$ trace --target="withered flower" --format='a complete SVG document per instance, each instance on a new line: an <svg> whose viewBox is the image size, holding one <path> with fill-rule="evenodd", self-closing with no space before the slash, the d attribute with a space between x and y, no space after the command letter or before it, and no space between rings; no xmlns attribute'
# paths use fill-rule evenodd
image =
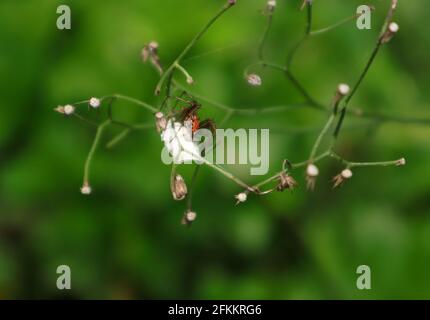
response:
<svg viewBox="0 0 430 320"><path fill-rule="evenodd" d="M315 187L316 179L317 178L319 174L319 170L317 166L313 164L309 164L307 167L306 173L307 189L310 190L314 190Z"/></svg>
<svg viewBox="0 0 430 320"><path fill-rule="evenodd" d="M269 0L267 3L266 8L269 13L273 13L274 9L275 11L276 5L276 0Z"/></svg>
<svg viewBox="0 0 430 320"><path fill-rule="evenodd" d="M186 197L187 193L187 187L185 182L182 176L178 174L176 174L173 178L171 182L171 190L174 200L178 200L178 201L182 200Z"/></svg>
<svg viewBox="0 0 430 320"><path fill-rule="evenodd" d="M90 98L89 102L89 106L96 109L96 108L100 107L101 103L101 100L99 98L93 97L91 98Z"/></svg>
<svg viewBox="0 0 430 320"><path fill-rule="evenodd" d="M341 186L345 181L345 180L350 179L353 175L352 171L348 168L346 169L344 169L340 174L336 175L333 179L334 184L333 187L334 188Z"/></svg>
<svg viewBox="0 0 430 320"><path fill-rule="evenodd" d="M189 210L185 212L181 221L182 224L185 225L191 225L191 223L193 223L197 217L197 214L193 211Z"/></svg>
<svg viewBox="0 0 430 320"><path fill-rule="evenodd" d="M406 159L404 158L402 158L396 161L396 166L402 166L406 165Z"/></svg>
<svg viewBox="0 0 430 320"><path fill-rule="evenodd" d="M158 43L152 40L149 44L145 45L141 52L141 56L144 63L146 63L149 59L151 63L161 75L163 73L163 69L158 55Z"/></svg>
<svg viewBox="0 0 430 320"><path fill-rule="evenodd" d="M389 42L399 30L399 26L397 23L393 22L391 22L388 26L387 30L385 32L382 36L381 42L384 44Z"/></svg>
<svg viewBox="0 0 430 320"><path fill-rule="evenodd" d="M156 127L158 132L160 133L166 129L167 125L167 120L162 112L157 112L155 113L156 123Z"/></svg>
<svg viewBox="0 0 430 320"><path fill-rule="evenodd" d="M90 195L92 191L92 189L88 182L84 182L84 183L80 190L83 195Z"/></svg>
<svg viewBox="0 0 430 320"><path fill-rule="evenodd" d="M65 115L68 116L72 115L75 111L75 107L72 105L66 105L64 106L58 106L57 108L53 109L57 112Z"/></svg>
<svg viewBox="0 0 430 320"><path fill-rule="evenodd" d="M260 76L256 74L249 74L246 79L249 85L256 87L257 87L262 85L262 80Z"/></svg>
<svg viewBox="0 0 430 320"><path fill-rule="evenodd" d="M245 192L244 192L237 194L235 197L236 201L237 199L236 205L240 203L242 203L246 201L247 199L247 193Z"/></svg>
<svg viewBox="0 0 430 320"><path fill-rule="evenodd" d="M286 189L292 190L298 186L298 184L294 178L287 174L287 173L284 172L280 174L279 178L279 182L276 188L277 190L282 192L283 191Z"/></svg>

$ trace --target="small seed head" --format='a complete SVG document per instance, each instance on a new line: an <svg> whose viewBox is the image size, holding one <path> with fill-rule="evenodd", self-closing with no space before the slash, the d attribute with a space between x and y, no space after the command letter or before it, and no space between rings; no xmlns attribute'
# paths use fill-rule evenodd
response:
<svg viewBox="0 0 430 320"><path fill-rule="evenodd" d="M269 0L267 3L267 9L269 12L273 12L275 10L276 6L276 0Z"/></svg>
<svg viewBox="0 0 430 320"><path fill-rule="evenodd" d="M92 97L89 101L89 105L93 108L97 108L99 107L101 103L100 99L96 98L97 97Z"/></svg>
<svg viewBox="0 0 430 320"><path fill-rule="evenodd" d="M228 4L231 6L235 5L237 1L235 0L228 0Z"/></svg>
<svg viewBox="0 0 430 320"><path fill-rule="evenodd" d="M306 175L307 189L312 191L313 190L315 189L316 180L318 175L319 175L319 170L317 166L311 163L311 164L308 165L306 169Z"/></svg>
<svg viewBox="0 0 430 320"><path fill-rule="evenodd" d="M312 177L317 177L319 174L319 170L317 166L313 164L309 164L307 167L307 171L306 169L307 176Z"/></svg>
<svg viewBox="0 0 430 320"><path fill-rule="evenodd" d="M157 50L159 46L158 42L154 41L151 41L148 45L149 48L153 50Z"/></svg>
<svg viewBox="0 0 430 320"><path fill-rule="evenodd" d="M65 107L64 105L63 111L65 115L69 115L68 116L73 114L75 110L75 107L71 105L66 105Z"/></svg>
<svg viewBox="0 0 430 320"><path fill-rule="evenodd" d="M246 201L247 199L247 194L245 192L241 192L243 193L240 193L234 197L237 199L237 204L240 203L242 203Z"/></svg>
<svg viewBox="0 0 430 320"><path fill-rule="evenodd" d="M85 182L81 188L81 190L80 188L81 194L86 195L90 195L92 191L91 186L87 183L89 182Z"/></svg>
<svg viewBox="0 0 430 320"><path fill-rule="evenodd" d="M197 216L197 214L196 213L192 211L189 211L186 213L186 217L187 221L191 222L195 221L195 220Z"/></svg>
<svg viewBox="0 0 430 320"><path fill-rule="evenodd" d="M353 175L352 171L348 168L346 168L339 174L334 177L333 176L332 182L333 180L333 188L336 188L342 185L346 180L350 179Z"/></svg>
<svg viewBox="0 0 430 320"><path fill-rule="evenodd" d="M64 106L56 106L58 107L53 110L57 112L63 114L64 114Z"/></svg>
<svg viewBox="0 0 430 320"><path fill-rule="evenodd" d="M171 190L174 200L178 201L182 200L186 197L187 193L187 187L185 182L182 176L178 174L176 174L173 179L172 183L171 184Z"/></svg>
<svg viewBox="0 0 430 320"><path fill-rule="evenodd" d="M158 112L155 114L156 122L156 127L158 132L161 132L165 130L167 126L167 120L162 112Z"/></svg>
<svg viewBox="0 0 430 320"><path fill-rule="evenodd" d="M349 169L345 169L341 172L341 176L345 179L350 179L353 175L352 171Z"/></svg>
<svg viewBox="0 0 430 320"><path fill-rule="evenodd" d="M337 93L342 96L344 96L348 95L348 94L350 90L350 89L349 85L345 84L342 83L341 85L340 83L337 89Z"/></svg>
<svg viewBox="0 0 430 320"><path fill-rule="evenodd" d="M256 74L251 74L247 76L247 81L251 86L255 86L255 87L263 85L262 84L262 80L260 76Z"/></svg>
<svg viewBox="0 0 430 320"><path fill-rule="evenodd" d="M190 210L189 210L185 212L182 218L181 222L183 225L187 225L190 226L196 219L197 218L197 214L194 212Z"/></svg>
<svg viewBox="0 0 430 320"><path fill-rule="evenodd" d="M388 27L386 31L382 36L382 43L386 43L390 41L393 37L399 30L399 26L397 23L393 22L391 22L388 26Z"/></svg>
<svg viewBox="0 0 430 320"><path fill-rule="evenodd" d="M160 59L158 55L158 50L159 44L155 41L151 41L150 43L144 46L141 52L141 56L142 60L145 64L149 59L150 62L157 70L161 74L163 73L163 69L161 65Z"/></svg>
<svg viewBox="0 0 430 320"><path fill-rule="evenodd" d="M190 85L194 84L194 80L191 76L187 76L186 78L186 82Z"/></svg>
<svg viewBox="0 0 430 320"><path fill-rule="evenodd" d="M388 27L389 31L393 33L397 33L399 30L399 25L395 22L391 22Z"/></svg>
<svg viewBox="0 0 430 320"><path fill-rule="evenodd" d="M406 165L406 159L404 158L400 158L402 159L397 160L396 165L398 166L402 166Z"/></svg>
<svg viewBox="0 0 430 320"><path fill-rule="evenodd" d="M293 177L292 177L286 173L282 173L279 177L279 182L277 186L277 190L280 191L287 189L293 190L294 188L298 186L298 184Z"/></svg>

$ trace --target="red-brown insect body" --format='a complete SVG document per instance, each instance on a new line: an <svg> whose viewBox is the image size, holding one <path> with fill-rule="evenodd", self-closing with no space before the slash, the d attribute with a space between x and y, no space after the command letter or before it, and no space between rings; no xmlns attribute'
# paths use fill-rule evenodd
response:
<svg viewBox="0 0 430 320"><path fill-rule="evenodd" d="M197 103L193 101L194 102L191 102L189 107L185 107L182 111L180 117L183 122L187 121L191 121L192 123L192 132L195 133L200 127L200 121L197 112L200 108L201 106Z"/></svg>
<svg viewBox="0 0 430 320"><path fill-rule="evenodd" d="M189 120L193 121L192 122L192 132L195 133L200 127L200 122L199 118L197 114L194 114L190 116Z"/></svg>
<svg viewBox="0 0 430 320"><path fill-rule="evenodd" d="M215 123L210 119L206 119L201 122L197 112L201 107L201 105L195 101L185 101L179 98L176 99L187 103L189 106L186 107L181 111L179 119L183 122L187 121L191 121L192 125L192 133L194 133L198 130L202 128L209 129L214 135L216 128Z"/></svg>

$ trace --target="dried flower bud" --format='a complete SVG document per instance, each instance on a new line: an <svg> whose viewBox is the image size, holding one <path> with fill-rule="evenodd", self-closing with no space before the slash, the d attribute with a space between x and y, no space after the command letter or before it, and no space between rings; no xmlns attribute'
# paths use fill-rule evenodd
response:
<svg viewBox="0 0 430 320"><path fill-rule="evenodd" d="M334 104L334 114L337 114L338 110L338 106L340 102L343 98L349 94L350 90L350 89L349 85L342 83L338 85L335 96L334 97L333 106Z"/></svg>
<svg viewBox="0 0 430 320"><path fill-rule="evenodd" d="M64 106L58 106L58 107L53 110L57 112L63 114L64 114Z"/></svg>
<svg viewBox="0 0 430 320"><path fill-rule="evenodd" d="M97 97L92 97L89 101L89 105L93 108L97 108L99 107L101 103L100 99L96 98Z"/></svg>
<svg viewBox="0 0 430 320"><path fill-rule="evenodd" d="M86 195L90 195L92 191L92 190L89 184L87 183L89 182L85 182L81 188L81 190L80 188L81 194Z"/></svg>
<svg viewBox="0 0 430 320"><path fill-rule="evenodd" d="M267 9L269 12L273 12L275 10L276 6L276 0L269 0L267 3Z"/></svg>
<svg viewBox="0 0 430 320"><path fill-rule="evenodd" d="M192 211L190 211L186 213L186 217L187 221L191 222L195 221L195 220L197 216L198 215L194 212Z"/></svg>
<svg viewBox="0 0 430 320"><path fill-rule="evenodd" d="M72 115L74 113L75 109L75 107L71 105L67 105L65 106L64 107L64 114L67 115Z"/></svg>
<svg viewBox="0 0 430 320"><path fill-rule="evenodd" d="M309 164L307 167L306 172L306 176L307 186L308 190L314 190L317 176L319 175L319 170L317 166L313 164Z"/></svg>
<svg viewBox="0 0 430 320"><path fill-rule="evenodd" d="M187 187L185 182L181 175L177 174L176 174L173 179L171 183L171 190L174 200L178 200L178 201L182 200L186 197L187 193Z"/></svg>
<svg viewBox="0 0 430 320"><path fill-rule="evenodd" d="M389 31L393 33L397 33L399 30L399 25L397 23L393 22L391 23L390 23L388 27Z"/></svg>
<svg viewBox="0 0 430 320"><path fill-rule="evenodd" d="M319 174L319 170L317 166L313 164L309 164L306 171L308 176L313 177L317 177Z"/></svg>
<svg viewBox="0 0 430 320"><path fill-rule="evenodd" d="M262 84L262 80L260 76L256 74L251 74L247 76L247 81L251 86L255 86L255 87L263 85Z"/></svg>
<svg viewBox="0 0 430 320"><path fill-rule="evenodd" d="M398 166L402 166L406 165L406 159L404 158L402 158L398 160L397 159L396 164Z"/></svg>
<svg viewBox="0 0 430 320"><path fill-rule="evenodd" d="M294 188L298 186L298 183L295 181L296 180L286 173L281 173L279 177L279 182L277 186L277 190L280 191L287 189L293 190Z"/></svg>
<svg viewBox="0 0 430 320"><path fill-rule="evenodd" d="M167 126L167 120L162 112L158 112L155 114L156 122L156 126L157 130L159 133L165 130Z"/></svg>
<svg viewBox="0 0 430 320"><path fill-rule="evenodd" d="M158 50L159 44L155 41L151 41L149 44L145 45L141 52L141 57L144 63L146 63L149 59L151 63L151 64L156 68L159 73L163 73L163 71L160 60L158 54Z"/></svg>
<svg viewBox="0 0 430 320"><path fill-rule="evenodd" d="M341 96L343 97L349 94L350 88L347 84L342 84L344 83L340 84L339 84L337 89L337 93Z"/></svg>
<svg viewBox="0 0 430 320"><path fill-rule="evenodd" d="M246 201L247 199L247 194L244 192L242 192L235 196L235 198L237 201L236 205L237 204L242 203Z"/></svg>
<svg viewBox="0 0 430 320"><path fill-rule="evenodd" d="M228 4L231 6L235 5L236 4L236 0L228 0Z"/></svg>
<svg viewBox="0 0 430 320"><path fill-rule="evenodd" d="M181 223L184 225L189 225L196 220L197 216L197 214L195 212L188 210L183 216Z"/></svg>
<svg viewBox="0 0 430 320"><path fill-rule="evenodd" d="M386 43L390 41L393 37L399 30L399 26L397 23L393 22L391 22L388 26L387 30L385 32L382 36L381 42L384 43Z"/></svg>
<svg viewBox="0 0 430 320"><path fill-rule="evenodd" d="M75 110L75 107L71 105L68 105L64 106L58 106L57 108L53 109L57 112L68 116L73 114Z"/></svg>
<svg viewBox="0 0 430 320"><path fill-rule="evenodd" d="M353 175L352 171L351 170L347 168L348 169L344 169L341 173L341 174L344 179L350 179Z"/></svg>
<svg viewBox="0 0 430 320"><path fill-rule="evenodd" d="M194 84L194 80L191 76L187 76L186 79L187 84L191 85Z"/></svg>
<svg viewBox="0 0 430 320"><path fill-rule="evenodd" d="M352 178L353 174L351 170L348 168L346 168L339 174L334 177L333 180L334 183L333 188L335 188L341 185L345 182L345 180Z"/></svg>

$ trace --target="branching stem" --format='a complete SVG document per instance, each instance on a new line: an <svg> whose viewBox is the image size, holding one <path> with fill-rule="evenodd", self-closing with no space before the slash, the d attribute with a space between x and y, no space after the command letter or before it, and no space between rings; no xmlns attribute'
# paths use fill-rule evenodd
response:
<svg viewBox="0 0 430 320"><path fill-rule="evenodd" d="M227 4L223 6L219 12L211 19L209 21L203 28L191 41L180 54L171 65L167 69L162 75L156 87L155 92L156 95L159 95L162 89L163 84L173 71L186 55L194 46L200 39L217 20L229 9L234 5L230 2L227 2Z"/></svg>
<svg viewBox="0 0 430 320"><path fill-rule="evenodd" d="M88 186L89 182L90 168L93 157L97 148L99 144L103 133L106 127L110 125L111 124L111 120L107 120L98 126L97 130L92 146L85 162L84 171L83 184Z"/></svg>

